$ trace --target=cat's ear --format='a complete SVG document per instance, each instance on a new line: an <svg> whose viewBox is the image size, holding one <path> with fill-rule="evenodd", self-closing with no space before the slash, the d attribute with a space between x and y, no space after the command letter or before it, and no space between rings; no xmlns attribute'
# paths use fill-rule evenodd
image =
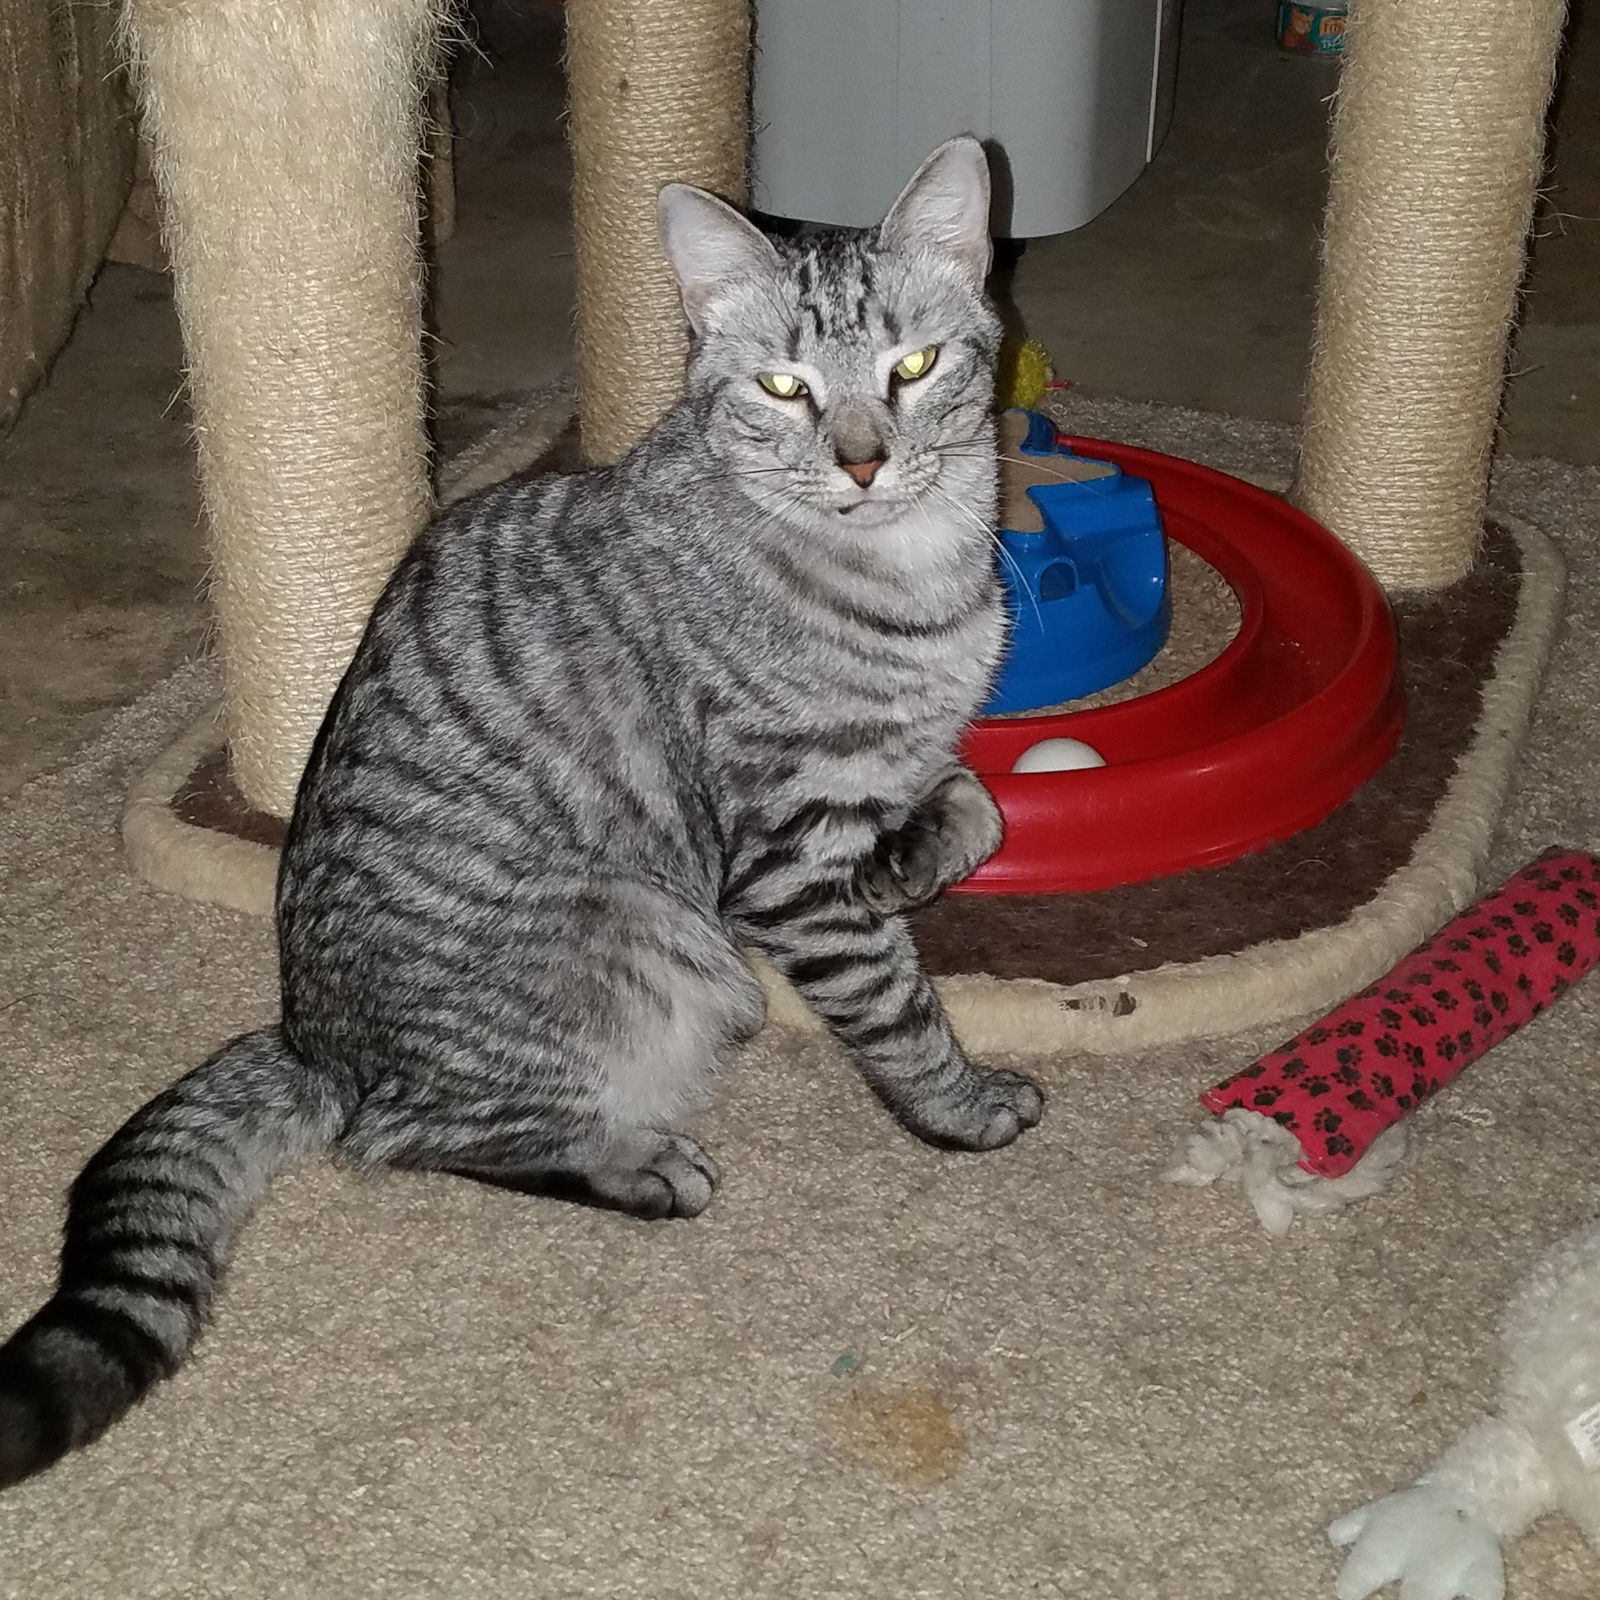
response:
<svg viewBox="0 0 1600 1600"><path fill-rule="evenodd" d="M667 183L658 196L658 218L665 253L677 279L685 312L697 335L703 333L705 309L721 284L773 275L779 260L772 242L735 209L706 191L681 183Z"/></svg>
<svg viewBox="0 0 1600 1600"><path fill-rule="evenodd" d="M987 157L978 139L963 134L939 145L923 162L889 210L879 230L880 245L892 251L914 253L926 250L950 256L980 285L988 274L992 252L989 230L990 177Z"/></svg>

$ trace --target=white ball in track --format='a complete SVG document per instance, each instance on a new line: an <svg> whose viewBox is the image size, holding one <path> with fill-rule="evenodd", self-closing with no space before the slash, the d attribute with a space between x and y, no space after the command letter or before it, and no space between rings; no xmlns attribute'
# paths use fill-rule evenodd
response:
<svg viewBox="0 0 1600 1600"><path fill-rule="evenodd" d="M1032 745L1019 756L1011 768L1014 773L1036 773L1088 769L1106 766L1106 762L1099 752L1085 742L1068 738L1049 738Z"/></svg>

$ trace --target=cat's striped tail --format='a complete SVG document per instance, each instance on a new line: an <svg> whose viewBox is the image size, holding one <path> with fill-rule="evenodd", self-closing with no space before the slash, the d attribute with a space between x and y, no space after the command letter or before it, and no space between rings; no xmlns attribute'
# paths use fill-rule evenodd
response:
<svg viewBox="0 0 1600 1600"><path fill-rule="evenodd" d="M299 1063L275 1026L237 1039L140 1110L94 1156L71 1190L58 1287L49 1302L0 1349L0 1488L31 1475L99 1436L187 1357L208 1314L237 1231L276 1174L334 1138L349 1112L331 1085Z"/></svg>

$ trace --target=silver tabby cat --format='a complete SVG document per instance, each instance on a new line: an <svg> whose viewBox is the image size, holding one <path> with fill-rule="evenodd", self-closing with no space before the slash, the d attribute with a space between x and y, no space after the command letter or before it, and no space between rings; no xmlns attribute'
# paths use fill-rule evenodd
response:
<svg viewBox="0 0 1600 1600"><path fill-rule="evenodd" d="M417 541L388 584L322 729L299 794L279 874L282 1024L238 1039L132 1117L73 1186L56 1294L0 1351L0 1484L28 1476L95 1437L186 1356L206 1316L237 1230L277 1172L329 1144L356 1162L448 1173L656 1217L692 1217L712 1198L718 1167L681 1128L728 1056L762 1024L762 993L740 949L760 950L797 987L896 1118L929 1143L980 1151L1006 1145L1041 1116L1040 1092L1021 1076L975 1069L962 1055L900 913L969 873L999 842L998 813L952 748L988 689L1004 637L990 531L997 484L991 398L1000 327L986 300L988 173L977 142L958 138L931 155L878 229L777 245L713 196L676 184L661 194L661 229L692 331L685 398L616 466L500 486L448 512Z"/></svg>

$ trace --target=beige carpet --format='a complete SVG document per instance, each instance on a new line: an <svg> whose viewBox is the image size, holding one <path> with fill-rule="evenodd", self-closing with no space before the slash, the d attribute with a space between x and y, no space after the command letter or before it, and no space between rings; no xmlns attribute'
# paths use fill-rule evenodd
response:
<svg viewBox="0 0 1600 1600"><path fill-rule="evenodd" d="M1198 1091L1274 1040L1259 1036L1125 1059L1062 1056L1037 1063L1053 1094L1045 1126L1008 1151L983 1158L932 1153L902 1135L820 1042L769 1038L736 1069L702 1131L728 1174L712 1210L695 1223L645 1226L435 1178L358 1179L319 1162L281 1184L244 1238L218 1323L192 1367L92 1452L0 1499L0 1595L25 1600L648 1596L652 1600L1013 1600L1292 1600L1329 1595L1336 1563L1320 1532L1327 1518L1405 1476L1490 1397L1495 1311L1537 1249L1600 1210L1599 981L1483 1061L1422 1118L1423 1139L1391 1193L1270 1242L1231 1195L1172 1190L1157 1181ZM133 708L83 757L25 790L0 818L0 1317L20 1321L48 1288L62 1192L79 1164L129 1110L223 1038L273 1013L269 934L259 921L162 896L122 870L115 825L130 770L193 716L212 685L199 666ZM1569 617L1492 866L1498 873L1553 841L1595 846L1600 773L1600 472L1522 463L1503 472L1504 505L1559 537L1572 563ZM1573 1600L1600 1593L1600 1559L1553 1519L1511 1554L1514 1600ZM1282 465L1283 434L1189 419L1186 447L1238 470ZM1165 421L1129 411L1122 432L1160 446Z"/></svg>

